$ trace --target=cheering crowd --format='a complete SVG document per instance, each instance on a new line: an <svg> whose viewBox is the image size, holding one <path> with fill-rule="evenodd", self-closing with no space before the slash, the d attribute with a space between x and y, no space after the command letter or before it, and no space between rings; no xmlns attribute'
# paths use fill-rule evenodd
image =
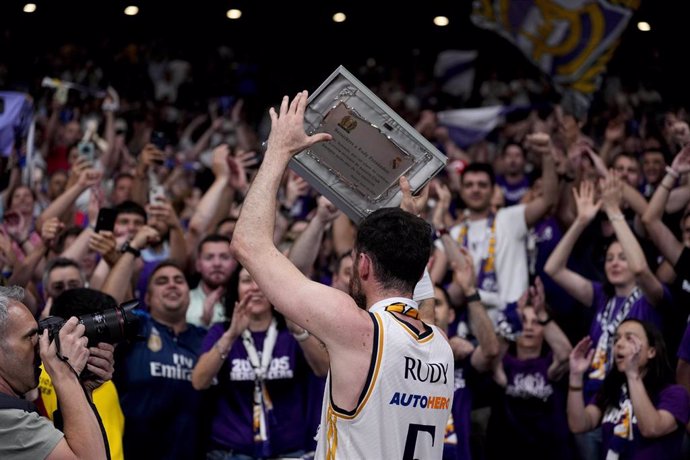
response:
<svg viewBox="0 0 690 460"><path fill-rule="evenodd" d="M73 53L55 70L62 79L93 90L30 87L37 117L35 137L17 136L3 158L0 243L3 288L0 294L0 457L15 458L32 451L36 458L69 453L79 458L194 459L310 458L322 441L345 458L379 457L378 449L358 451L341 421L376 403L381 405L380 419L364 418L385 428L393 406L426 405L444 421L443 458L681 459L690 454L690 219L690 120L685 110L646 86L622 91L611 74L592 109L524 77L487 80L476 88L481 105L518 103L522 106L482 139L464 146L436 116L450 100L434 86L393 73L363 76L372 90L448 157L447 167L417 196L411 196L403 178L403 210L370 219L359 228L294 172L275 166L296 148L330 140L300 136L302 93L269 111L251 106L256 100L241 67L233 77L237 94L203 94L188 61L136 55L128 48L120 54L121 74L130 68L129 85L102 91L105 71ZM379 393L392 371L373 357L376 343L357 349L358 338L376 334L354 305L379 318L379 300L409 298L394 315L420 343L446 334L452 354L435 341L433 369L452 359L449 406L406 395L387 401ZM110 309L134 298L138 337L116 344L88 342L74 317ZM53 315L67 319L56 343L37 333L35 322ZM406 433L371 441L386 452ZM421 259L425 276L393 266L393 258L413 267ZM263 235L276 247L275 254L256 243ZM261 143L271 134L286 151ZM23 404L5 407L6 394ZM421 359L412 376L422 381ZM420 245L427 229L434 243ZM381 319L376 331L395 327ZM33 369L39 350L44 367Z"/></svg>

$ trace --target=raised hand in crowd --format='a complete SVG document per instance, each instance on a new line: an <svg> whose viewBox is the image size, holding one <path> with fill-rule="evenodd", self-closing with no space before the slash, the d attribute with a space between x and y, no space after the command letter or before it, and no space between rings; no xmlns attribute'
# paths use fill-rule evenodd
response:
<svg viewBox="0 0 690 460"><path fill-rule="evenodd" d="M70 170L67 184L65 188L67 190L80 180L81 175L85 170L92 169L94 166L92 161L87 158L83 156L77 156L75 160L72 164Z"/></svg>
<svg viewBox="0 0 690 460"><path fill-rule="evenodd" d="M148 200L148 195L150 183L150 174L155 173L158 167L164 164L165 160L165 153L152 143L147 142L142 149L135 167L135 178L132 189L132 200L141 205L145 205Z"/></svg>
<svg viewBox="0 0 690 460"><path fill-rule="evenodd" d="M466 248L457 245L459 256L450 260L453 271L453 284L459 286L463 296L463 300L466 304L470 329L478 341L478 346L472 350L471 363L474 368L481 372L490 370L495 363L500 351L499 342L492 323L478 294L477 282L472 255ZM467 341L463 339L451 338L450 343L456 359L462 359L468 353Z"/></svg>
<svg viewBox="0 0 690 460"><path fill-rule="evenodd" d="M453 270L453 282L459 286L464 296L470 295L477 291L476 279L476 275L474 267L474 263L471 255L466 248L458 246L461 257L458 261L451 262L451 266Z"/></svg>
<svg viewBox="0 0 690 460"><path fill-rule="evenodd" d="M187 250L185 238L185 233L182 227L180 220L168 199L160 196L156 198L157 201L147 204L145 208L148 216L148 225L156 229L161 237L169 233L170 254L169 258L183 268L187 261Z"/></svg>
<svg viewBox="0 0 690 460"><path fill-rule="evenodd" d="M108 266L113 267L119 258L120 254L117 247L117 242L113 232L111 231L102 230L97 233L93 232L89 238L88 247L91 250L96 252L101 255L101 256Z"/></svg>
<svg viewBox="0 0 690 460"><path fill-rule="evenodd" d="M589 181L584 181L580 183L579 192L577 189L573 189L573 195L574 195L577 212L577 220L583 224L589 224L595 217L602 205L600 200L595 202L595 185Z"/></svg>
<svg viewBox="0 0 690 460"><path fill-rule="evenodd" d="M108 274L101 288L101 291L112 296L118 304L129 298L132 298L132 275L134 271L136 257L132 252L126 251L120 255L118 260ZM136 251L140 251L161 241L161 235L156 229L148 225L144 225L139 228L134 236L127 244Z"/></svg>
<svg viewBox="0 0 690 460"><path fill-rule="evenodd" d="M690 173L690 144L683 147L679 153L675 156L671 166L662 179L654 193L645 212L642 216L642 221L651 239L662 255L671 265L675 266L679 259L684 248L684 242L678 239L662 220L665 208L670 200L672 193L679 189L673 189L680 175Z"/></svg>
<svg viewBox="0 0 690 460"><path fill-rule="evenodd" d="M287 180L285 186L285 195L282 201L282 205L288 208L291 208L299 198L308 194L310 187L307 181L292 171L288 171L287 176Z"/></svg>
<svg viewBox="0 0 690 460"><path fill-rule="evenodd" d="M195 367L192 376L192 383L195 389L202 390L210 387L221 367L224 363L227 356L227 351L231 349L235 341L239 339L243 331L249 327L250 319L250 309L249 305L255 297L251 293L247 293L243 298L235 302L229 325L223 333L218 339L211 350L200 357L199 362ZM215 356L211 357L211 353L219 353L223 359L219 359Z"/></svg>
<svg viewBox="0 0 690 460"><path fill-rule="evenodd" d="M257 163L256 153L252 151L246 152L237 150L236 155L228 155L226 160L229 168L228 182L228 186L234 190L242 194L245 194L249 185L247 175L247 169Z"/></svg>
<svg viewBox="0 0 690 460"><path fill-rule="evenodd" d="M49 254L48 249L53 248L57 237L64 227L63 223L59 221L57 217L53 217L46 222L41 229L41 239L33 249L21 261L17 259L16 255L13 255L14 261L12 265L13 269L8 281L9 285L28 286L33 280L36 284L43 272L44 263L47 259ZM37 300L34 295L30 290L25 290L24 304L33 312L38 311L39 306Z"/></svg>
<svg viewBox="0 0 690 460"><path fill-rule="evenodd" d="M432 180L431 185L432 183L433 192L435 192L437 199L432 215L432 223L435 229L445 229L452 223L452 219L448 212L451 201L451 193L448 187L438 180Z"/></svg>
<svg viewBox="0 0 690 460"><path fill-rule="evenodd" d="M526 205L524 211L524 217L527 227L532 227L557 205L558 201L558 179L556 174L554 158L554 147L550 135L538 132L526 135L524 144L526 149L540 156L542 168L542 180L543 194Z"/></svg>
<svg viewBox="0 0 690 460"><path fill-rule="evenodd" d="M65 228L65 224L56 217L53 217L45 221L41 229L41 238L43 242L45 247L53 249L57 238L61 231Z"/></svg>
<svg viewBox="0 0 690 460"><path fill-rule="evenodd" d="M82 190L85 190L90 187L93 187L99 184L102 178L102 172L95 169L91 165L80 172L77 181L77 183Z"/></svg>
<svg viewBox="0 0 690 460"><path fill-rule="evenodd" d="M690 172L690 139L688 139L683 145L682 149L679 152L674 158L671 166L672 170L681 175L685 174ZM688 129L688 125L683 122L680 124L684 125L684 129ZM686 135L690 137L690 132Z"/></svg>
<svg viewBox="0 0 690 460"><path fill-rule="evenodd" d="M683 121L676 121L671 128L672 140L679 146L682 148L690 144L690 127L687 122Z"/></svg>
<svg viewBox="0 0 690 460"><path fill-rule="evenodd" d="M610 120L607 125L604 135L605 142L608 142L612 144L616 144L622 142L625 136L625 124L624 120L619 117Z"/></svg>
<svg viewBox="0 0 690 460"><path fill-rule="evenodd" d="M402 192L402 199L400 204L400 208L414 215L419 216L425 211L429 195L429 184L426 185L414 195L412 193L410 184L406 176L400 176L399 185Z"/></svg>
<svg viewBox="0 0 690 460"><path fill-rule="evenodd" d="M73 206L79 196L85 191L90 188L95 188L100 182L103 175L101 171L96 170L90 162L81 159L73 168L73 176L70 176L70 180L74 177L77 179L43 211L36 221L36 228L40 230L44 222L54 217L59 217L63 222L67 223L71 222Z"/></svg>
<svg viewBox="0 0 690 460"><path fill-rule="evenodd" d="M316 219L325 227L336 219L340 214L340 210L329 200L324 196L319 196L317 199L317 207L316 212L314 215L314 219Z"/></svg>
<svg viewBox="0 0 690 460"><path fill-rule="evenodd" d="M6 234L4 230L0 229L0 262L3 276L8 273L11 273L13 269L17 263L17 258L15 253L12 247L12 243L10 237Z"/></svg>
<svg viewBox="0 0 690 460"><path fill-rule="evenodd" d="M147 143L143 148L140 155L140 159L138 163L137 172L141 172L145 173L149 170L163 164L165 160L165 153L152 143Z"/></svg>
<svg viewBox="0 0 690 460"><path fill-rule="evenodd" d="M216 303L220 302L224 295L226 290L224 286L218 286L218 287L210 291L205 298L203 302L201 320L204 326L208 327L211 323L213 319L215 308Z"/></svg>
<svg viewBox="0 0 690 460"><path fill-rule="evenodd" d="M599 185L601 189L601 207L607 214L614 213L620 213L621 204L623 195L622 183L612 169L604 178L600 179Z"/></svg>
<svg viewBox="0 0 690 460"><path fill-rule="evenodd" d="M103 207L105 202L105 198L101 187L94 187L89 197L89 201L87 207L87 215L89 224L94 226L97 221L98 217L101 207Z"/></svg>
<svg viewBox="0 0 690 460"><path fill-rule="evenodd" d="M580 388L583 384L584 375L590 367L594 354L593 344L591 338L588 336L580 340L572 350L569 356L570 383L571 387ZM582 394L578 395L582 400Z"/></svg>
<svg viewBox="0 0 690 460"><path fill-rule="evenodd" d="M643 195L637 190L633 184L629 184L623 180L615 170L608 170L603 159L590 146L583 146L583 155L586 155L592 163L600 179L605 178L611 173L620 179L621 185L622 201L618 206L625 207L630 207L636 214L636 232L642 234L643 230L641 225L637 219L637 215L642 216L647 208L648 204Z"/></svg>
<svg viewBox="0 0 690 460"><path fill-rule="evenodd" d="M192 262L196 256L196 248L203 237L210 232L220 220L228 216L234 199L235 189L229 186L231 180L241 181L239 175L233 179L230 164L230 150L227 144L220 144L213 149L211 167L215 180L201 198L195 210L190 219L186 236L187 257Z"/></svg>
<svg viewBox="0 0 690 460"><path fill-rule="evenodd" d="M599 151L602 159L605 164L611 164L617 148L625 139L625 119L619 116L608 121L604 135L604 140Z"/></svg>
<svg viewBox="0 0 690 460"><path fill-rule="evenodd" d="M220 144L214 148L212 152L211 169L216 178L228 178L230 174L230 170L228 158L230 157L230 147L226 144Z"/></svg>

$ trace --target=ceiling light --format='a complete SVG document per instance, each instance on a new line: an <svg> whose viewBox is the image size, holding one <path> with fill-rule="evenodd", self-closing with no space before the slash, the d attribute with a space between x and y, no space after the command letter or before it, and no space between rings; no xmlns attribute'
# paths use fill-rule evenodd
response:
<svg viewBox="0 0 690 460"><path fill-rule="evenodd" d="M242 14L241 10L237 9L231 9L227 11L226 16L230 19L239 19L242 15Z"/></svg>
<svg viewBox="0 0 690 460"><path fill-rule="evenodd" d="M433 20L433 22L436 26L443 27L448 25L449 24L449 20L447 17L443 16L436 16Z"/></svg>

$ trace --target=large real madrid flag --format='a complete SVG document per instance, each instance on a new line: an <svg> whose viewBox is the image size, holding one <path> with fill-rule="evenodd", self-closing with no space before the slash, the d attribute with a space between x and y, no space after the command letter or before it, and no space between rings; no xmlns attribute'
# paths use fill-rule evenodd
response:
<svg viewBox="0 0 690 460"><path fill-rule="evenodd" d="M639 6L641 0L474 0L472 20L477 26L495 31L513 43L537 66L552 78L554 83L563 90L573 90L588 96L598 89L600 77L632 15Z"/></svg>

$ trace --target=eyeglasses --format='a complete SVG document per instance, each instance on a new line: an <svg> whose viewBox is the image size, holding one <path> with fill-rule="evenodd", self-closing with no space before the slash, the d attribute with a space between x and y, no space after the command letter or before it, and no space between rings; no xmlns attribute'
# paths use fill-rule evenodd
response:
<svg viewBox="0 0 690 460"><path fill-rule="evenodd" d="M51 284L51 289L54 293L58 294L70 289L74 289L82 287L82 283L78 280L70 280L65 283L61 281Z"/></svg>

